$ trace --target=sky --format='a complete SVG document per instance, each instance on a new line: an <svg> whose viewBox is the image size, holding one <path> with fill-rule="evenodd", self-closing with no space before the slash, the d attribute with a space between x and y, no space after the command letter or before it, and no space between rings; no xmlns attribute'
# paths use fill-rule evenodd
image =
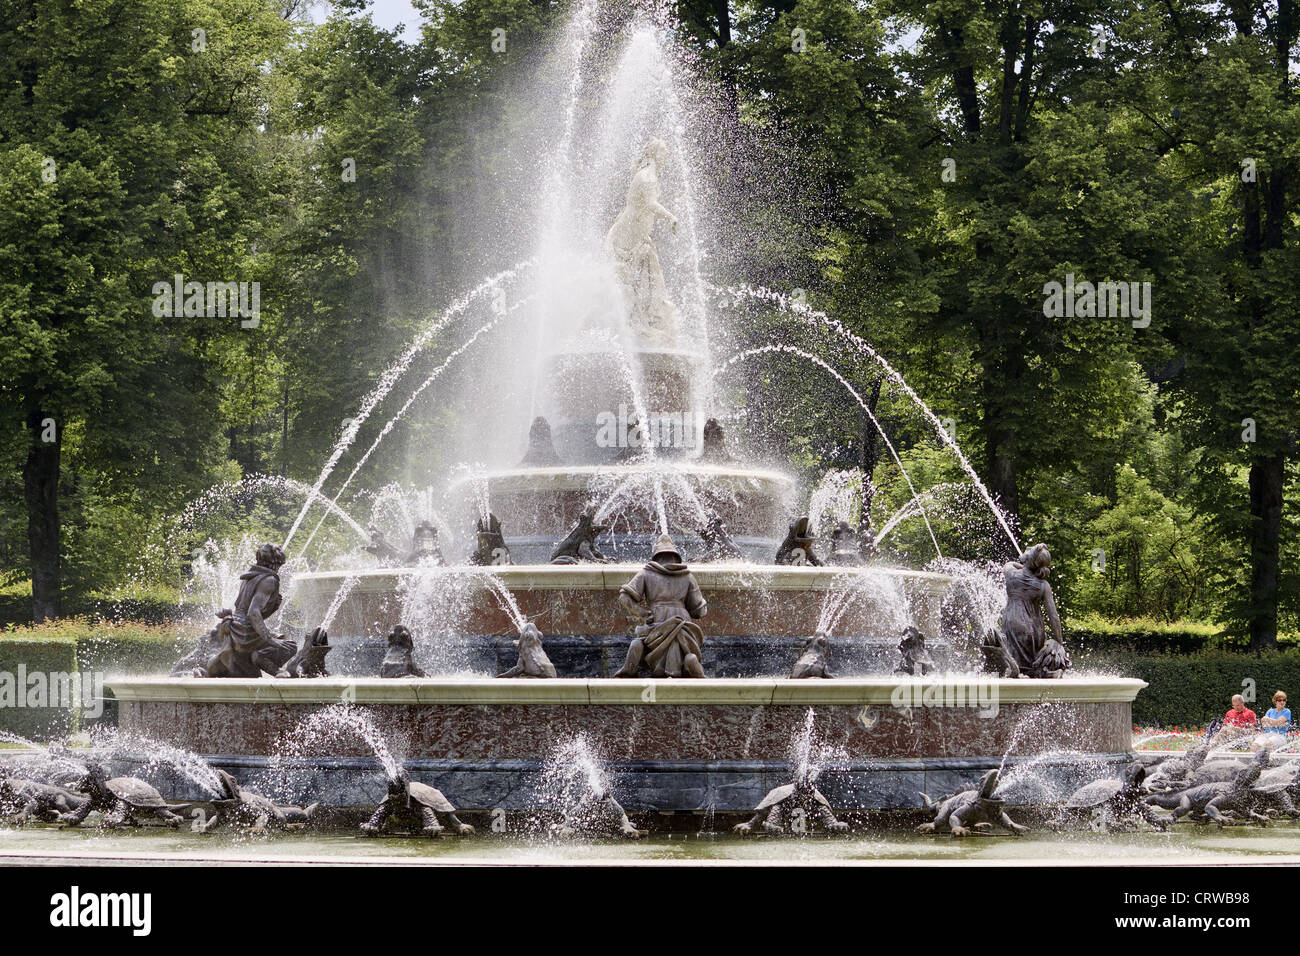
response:
<svg viewBox="0 0 1300 956"><path fill-rule="evenodd" d="M400 24L405 24L404 37L409 40L414 39L418 33L421 22L420 16L414 9L409 0L374 0L371 9L374 22L382 28L391 29Z"/></svg>

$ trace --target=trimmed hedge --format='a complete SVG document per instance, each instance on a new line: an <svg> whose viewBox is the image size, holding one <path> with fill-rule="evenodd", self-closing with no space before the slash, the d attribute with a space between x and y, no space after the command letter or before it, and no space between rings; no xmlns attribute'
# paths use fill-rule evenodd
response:
<svg viewBox="0 0 1300 956"><path fill-rule="evenodd" d="M77 728L76 713L64 707L28 706L30 698L26 675L68 674L78 680L75 643L66 641L32 640L6 638L0 640L0 680L6 685L0 692L0 730L38 741L64 737ZM47 690L46 703L50 700Z"/></svg>
<svg viewBox="0 0 1300 956"><path fill-rule="evenodd" d="M1120 675L1135 677L1146 681L1149 686L1140 692L1133 706L1134 723L1167 727L1200 724L1222 717L1229 708L1233 694L1242 693L1247 699L1247 705L1260 717L1268 709L1273 693L1282 689L1292 700L1300 700L1300 650L1289 649L1251 654L1222 649L1211 649L1194 654L1116 655L1089 663Z"/></svg>
<svg viewBox="0 0 1300 956"><path fill-rule="evenodd" d="M1076 649L1083 655L1129 653L1195 653L1224 643L1229 640L1216 624L1193 621L1181 621L1169 622L1146 618L1113 621L1094 615L1086 615L1080 618L1072 618L1063 622L1067 643L1073 653Z"/></svg>
<svg viewBox="0 0 1300 956"><path fill-rule="evenodd" d="M68 618L84 618L119 620L131 625L140 623L159 624L175 623L185 618L195 608L181 600L181 596L173 590L157 589L156 591L122 599L110 599L102 596L65 594L62 601L64 615ZM0 627L32 626L32 598L30 580L0 588Z"/></svg>
<svg viewBox="0 0 1300 956"><path fill-rule="evenodd" d="M38 741L65 737L93 719L82 710L70 708L48 685L52 675L69 675L84 690L93 690L95 677L105 678L115 675L166 672L185 652L195 637L175 627L132 622L119 624L80 618L65 618L48 624L0 630L0 696L13 690L13 699L0 698L0 730ZM28 707L29 682L19 682L19 677L40 674L47 683L46 706ZM24 695L20 707L17 695Z"/></svg>

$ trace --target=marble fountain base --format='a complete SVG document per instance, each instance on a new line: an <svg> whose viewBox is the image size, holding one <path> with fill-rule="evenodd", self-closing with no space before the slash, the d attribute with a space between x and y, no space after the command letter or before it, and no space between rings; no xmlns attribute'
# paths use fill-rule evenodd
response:
<svg viewBox="0 0 1300 956"><path fill-rule="evenodd" d="M285 782L277 766L291 766L294 789L284 796L342 808L374 805L385 791L378 765L363 741L342 741L332 752L294 761L276 756L284 735L309 714L341 702L364 708L417 780L434 784L467 813L532 810L535 775L555 741L583 732L606 761L619 799L629 811L736 813L751 809L769 789L788 781L790 740L813 707L817 737L848 752L848 768L824 777L820 787L838 811L920 808L920 791L942 796L1001 762L1010 749L1009 767L1033 759L1037 774L1068 774L1081 752L1100 764L1131 760L1131 703L1145 683L1134 679L1005 680L958 674L950 679L884 677L829 680L713 679L683 680L557 678L552 680L322 678L297 680L122 679L108 682L121 729L194 751L250 784ZM203 799L177 777L167 795L175 799Z"/></svg>

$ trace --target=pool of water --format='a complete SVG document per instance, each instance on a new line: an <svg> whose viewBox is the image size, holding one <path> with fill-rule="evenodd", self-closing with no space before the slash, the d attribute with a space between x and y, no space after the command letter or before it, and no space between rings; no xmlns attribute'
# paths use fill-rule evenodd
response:
<svg viewBox="0 0 1300 956"><path fill-rule="evenodd" d="M1033 832L1026 837L986 836L957 839L895 830L859 833L843 837L741 837L730 834L661 835L639 840L571 840L503 834L427 839L396 837L369 838L343 830L262 834L223 832L200 834L157 827L114 831L70 830L49 826L0 829L0 865L43 862L88 863L154 863L161 860L206 864L258 862L290 863L567 864L857 864L918 863L1118 865L1300 862L1300 825L1281 823L1265 827L1218 827L1184 823L1168 833L1148 832L1119 834Z"/></svg>

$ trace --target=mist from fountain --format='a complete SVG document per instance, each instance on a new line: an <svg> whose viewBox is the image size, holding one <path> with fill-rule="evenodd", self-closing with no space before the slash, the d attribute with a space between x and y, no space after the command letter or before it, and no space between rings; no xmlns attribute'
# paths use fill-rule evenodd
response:
<svg viewBox="0 0 1300 956"><path fill-rule="evenodd" d="M558 835L565 819L580 813L592 794L601 795L611 792L611 784L599 751L586 734L580 733L557 741L550 750L533 784L532 803L539 810L559 814L555 819L548 819L539 825L550 835Z"/></svg>
<svg viewBox="0 0 1300 956"><path fill-rule="evenodd" d="M826 371L842 385L856 401L878 432L896 464L921 512L936 553L936 557L942 557L942 552L923 506L919 502L918 495L909 475L901 460L895 447L870 407L853 386L836 370L821 358L797 347L781 344L772 344L745 350L731 357L714 371L714 377L746 359L760 354L777 353L791 354L813 363Z"/></svg>
<svg viewBox="0 0 1300 956"><path fill-rule="evenodd" d="M862 355L869 358L879 366L893 383L902 390L927 419L944 445L953 452L963 470L985 500L1017 554L1021 553L1021 547L1006 516L998 506L955 440L935 414L911 387L897 370L866 341L848 329L838 320L780 293L766 288L741 285L714 289L732 297L746 296L777 306L787 313L829 330L850 344Z"/></svg>

